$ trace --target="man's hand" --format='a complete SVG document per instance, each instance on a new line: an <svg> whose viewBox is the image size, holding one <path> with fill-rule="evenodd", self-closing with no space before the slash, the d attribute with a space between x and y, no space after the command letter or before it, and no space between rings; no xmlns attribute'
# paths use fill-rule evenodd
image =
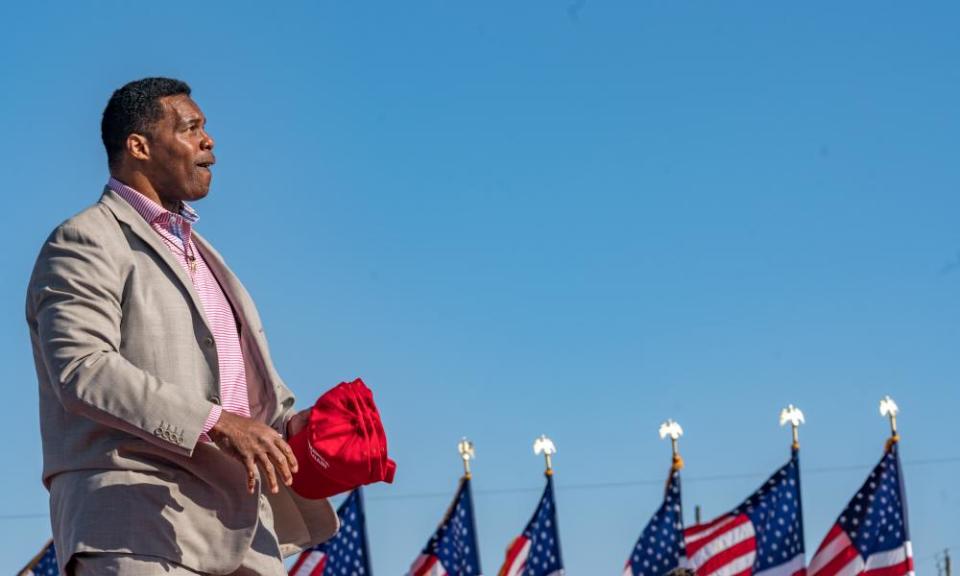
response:
<svg viewBox="0 0 960 576"><path fill-rule="evenodd" d="M209 436L217 446L241 462L247 468L247 483L249 493L254 494L257 465L266 477L270 492L276 494L280 490L277 481L277 469L285 485L290 485L298 468L298 463L291 449L278 432L265 424L248 418L223 411L218 421L209 432Z"/></svg>

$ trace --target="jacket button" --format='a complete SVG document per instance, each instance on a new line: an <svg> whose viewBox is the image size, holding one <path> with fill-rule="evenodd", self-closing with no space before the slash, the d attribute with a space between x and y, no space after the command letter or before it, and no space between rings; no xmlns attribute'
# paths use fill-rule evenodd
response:
<svg viewBox="0 0 960 576"><path fill-rule="evenodd" d="M214 396L213 396L209 398L210 402L217 405L220 405L221 401L220 397Z"/></svg>
<svg viewBox="0 0 960 576"><path fill-rule="evenodd" d="M208 336L204 338L204 344L209 347L214 345L214 340L212 337Z"/></svg>

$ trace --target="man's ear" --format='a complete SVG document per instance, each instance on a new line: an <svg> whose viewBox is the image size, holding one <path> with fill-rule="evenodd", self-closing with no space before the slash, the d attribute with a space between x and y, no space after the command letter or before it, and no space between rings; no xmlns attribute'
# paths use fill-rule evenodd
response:
<svg viewBox="0 0 960 576"><path fill-rule="evenodd" d="M135 133L132 133L128 135L126 142L126 148L127 152L132 158L143 161L150 159L150 153L148 139L143 135Z"/></svg>

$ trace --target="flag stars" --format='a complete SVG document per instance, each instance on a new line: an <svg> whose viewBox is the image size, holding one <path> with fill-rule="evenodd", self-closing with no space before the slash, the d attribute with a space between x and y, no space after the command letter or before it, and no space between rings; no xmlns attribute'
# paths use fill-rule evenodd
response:
<svg viewBox="0 0 960 576"><path fill-rule="evenodd" d="M662 505L653 516L639 537L629 561L630 573L636 576L643 574L651 576L662 576L679 565L679 558L685 555L682 536L682 520L680 516L680 507L677 502L680 491L679 475L675 473L670 478Z"/></svg>

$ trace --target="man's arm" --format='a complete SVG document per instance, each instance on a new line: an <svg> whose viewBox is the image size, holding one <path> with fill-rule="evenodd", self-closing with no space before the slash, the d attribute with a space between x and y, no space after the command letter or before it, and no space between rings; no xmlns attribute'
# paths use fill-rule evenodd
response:
<svg viewBox="0 0 960 576"><path fill-rule="evenodd" d="M183 391L182 385L166 382L133 365L120 354L123 280L109 252L97 237L65 224L56 230L42 249L29 287L28 314L35 324L44 365L55 394L68 412L80 414L107 426L123 430L159 446L182 454L191 455L213 403L197 401Z"/></svg>
<svg viewBox="0 0 960 576"><path fill-rule="evenodd" d="M80 414L104 425L125 431L172 451L191 455L201 433L218 406L210 402L198 402L180 386L162 380L132 364L119 353L121 334L123 280L102 241L73 227L60 226L41 251L28 294L28 315L35 324L44 365L55 393L67 412ZM277 472L288 486L298 466L292 451L277 431L266 424L222 411L208 434L219 447L242 463L246 467L248 491L254 493L258 466L264 473L270 491L278 493ZM172 435L167 426L178 432Z"/></svg>

